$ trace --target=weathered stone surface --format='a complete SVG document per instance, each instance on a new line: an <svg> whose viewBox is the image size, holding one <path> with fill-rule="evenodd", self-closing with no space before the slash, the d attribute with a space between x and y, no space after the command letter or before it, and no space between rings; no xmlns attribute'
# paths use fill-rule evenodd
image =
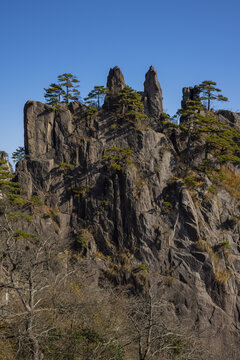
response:
<svg viewBox="0 0 240 360"><path fill-rule="evenodd" d="M144 89L144 93L145 111L148 115L149 116L155 118L159 118L159 117L163 111L162 90L162 89L158 80L157 73L157 72L153 66L150 66L149 70L148 71L145 76Z"/></svg>
<svg viewBox="0 0 240 360"><path fill-rule="evenodd" d="M103 108L107 110L114 110L117 106L117 101L119 92L126 86L123 74L118 66L114 66L116 67L110 69L107 80L108 95L105 98Z"/></svg>
<svg viewBox="0 0 240 360"><path fill-rule="evenodd" d="M225 121L227 120L230 124L232 126L237 127L235 128L240 129L240 114L238 113L233 112L228 110L220 110L216 111L216 113L218 116L220 121Z"/></svg>
<svg viewBox="0 0 240 360"><path fill-rule="evenodd" d="M117 95L125 86L125 82L124 77L119 67L118 66L114 66L116 67L110 69L107 80L107 87L109 90L109 96L112 97Z"/></svg>
<svg viewBox="0 0 240 360"><path fill-rule="evenodd" d="M200 92L198 86L193 86L195 87L184 87L182 90L182 96L181 107L184 108L186 107L186 102L190 100L192 100L196 101L200 100Z"/></svg>
<svg viewBox="0 0 240 360"><path fill-rule="evenodd" d="M7 166L9 171L12 172L12 167L10 163L9 164L8 155L5 151L1 151L0 149L0 160L6 161L5 167L6 166Z"/></svg>
<svg viewBox="0 0 240 360"><path fill-rule="evenodd" d="M216 188L214 193L209 191L213 180L204 173L196 187L188 189L184 183L186 175L184 165L185 157L186 139L179 136L178 129L174 133L175 139L152 129L140 129L128 123L116 127L117 120L114 114L103 114L94 119L82 117L82 107L75 103L54 113L44 104L33 102L27 104L25 110L25 144L28 158L17 165L18 178L22 188L27 190L29 199L33 194L38 194L47 206L57 209L55 219L55 231L62 242L74 242L74 235L84 230L88 240L87 258L90 264L99 251L105 255L104 266L97 272L102 274L108 267L107 256L120 258L122 252L128 253L130 259L125 272L115 274L115 281L125 283L132 282L137 289L143 289L144 284L136 281L136 268L141 264L146 264L149 268L149 276L161 285L161 299L171 306L171 315L186 323L200 336L204 335L208 340L209 348L214 350L216 359L223 360L227 359L236 360L229 350L239 350L239 341L240 277L239 244L240 228L238 219L240 206L239 199L233 197L231 193L221 187ZM191 147L192 163L198 167L203 158L202 145L198 140ZM230 279L222 282L216 280L216 270L224 272L229 271ZM120 150L128 147L134 152L128 158L120 160L122 152ZM217 244L228 241L231 249L217 252ZM156 84L156 72L151 69L147 83ZM206 240L209 247L200 249L196 247L197 240ZM48 232L42 218L39 222L39 231ZM118 149L111 159L106 158L114 148ZM156 86L156 93L160 102L160 89ZM232 115L225 113L224 119L230 119ZM155 113L160 113L156 101ZM120 168L113 167L119 160ZM168 282L169 275L172 279L171 286Z"/></svg>

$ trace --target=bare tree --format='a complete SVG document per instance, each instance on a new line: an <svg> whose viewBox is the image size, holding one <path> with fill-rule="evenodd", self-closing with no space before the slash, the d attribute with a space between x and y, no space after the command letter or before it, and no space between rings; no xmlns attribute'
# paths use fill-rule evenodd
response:
<svg viewBox="0 0 240 360"><path fill-rule="evenodd" d="M131 303L128 309L128 316L132 323L133 327L131 337L132 335L132 342L136 344L138 351L138 360L155 360L159 359L170 360L193 360L210 359L209 354L206 355L202 342L191 332L187 329L180 326L175 319L171 321L164 316L165 304L162 298L157 297L152 287L150 288L146 296L142 296L135 298Z"/></svg>
<svg viewBox="0 0 240 360"><path fill-rule="evenodd" d="M1 224L1 252L3 255L1 259L1 278L0 287L5 296L2 300L0 318L11 328L18 343L18 350L19 356L27 356L34 360L39 360L43 358L40 348L40 340L53 325L53 315L54 309L49 301L47 301L49 289L57 286L60 279L53 271L53 258L56 253L56 244L51 237L43 239L27 232L13 229L7 217L5 215L5 222Z"/></svg>

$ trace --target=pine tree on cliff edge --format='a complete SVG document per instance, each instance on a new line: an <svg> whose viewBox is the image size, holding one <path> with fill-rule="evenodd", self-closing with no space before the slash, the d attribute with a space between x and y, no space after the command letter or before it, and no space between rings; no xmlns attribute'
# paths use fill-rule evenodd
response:
<svg viewBox="0 0 240 360"><path fill-rule="evenodd" d="M63 104L68 104L70 100L75 101L79 100L80 92L78 89L79 85L77 84L80 82L75 76L70 73L65 73L63 74L58 76L58 83L51 83L49 87L50 88L44 88L45 92L44 96L48 104L54 107L55 107L62 103Z"/></svg>
<svg viewBox="0 0 240 360"><path fill-rule="evenodd" d="M202 95L200 99L202 100L206 100L207 102L207 109L210 110L210 107L211 101L215 100L220 101L228 101L228 98L223 96L224 95L218 94L216 94L222 91L216 87L216 82L205 80L205 81L198 85L200 92Z"/></svg>

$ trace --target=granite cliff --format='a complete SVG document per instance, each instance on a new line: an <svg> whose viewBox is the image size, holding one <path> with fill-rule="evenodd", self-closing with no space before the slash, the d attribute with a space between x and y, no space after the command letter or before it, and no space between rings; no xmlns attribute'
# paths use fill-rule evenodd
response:
<svg viewBox="0 0 240 360"><path fill-rule="evenodd" d="M125 81L120 69L116 67L110 70L107 82L109 93L101 110L94 116L88 115L88 108L79 102L74 102L55 110L45 104L34 101L27 102L24 109L24 126L26 159L17 164L17 178L28 199L38 196L45 205L54 210L53 216L46 219L39 217L37 230L43 234L54 232L60 241L83 255L96 269L95 283L99 284L104 277L113 283L129 286L133 292L144 293L152 282L157 283L168 310L169 305L172 317L187 323L193 332L203 337L217 359L237 359L239 350L240 312L240 241L240 169L237 163L229 162L221 163L214 152L209 151L206 158L204 139L194 135L190 145L184 127L172 124L163 112L162 93L155 68L151 67L146 75L144 90L141 94L148 120L132 122L119 118L118 103L118 94L125 86ZM240 128L240 114L222 110L211 115L235 130ZM195 99L198 95L194 88L185 88L183 94L183 107L188 99Z"/></svg>

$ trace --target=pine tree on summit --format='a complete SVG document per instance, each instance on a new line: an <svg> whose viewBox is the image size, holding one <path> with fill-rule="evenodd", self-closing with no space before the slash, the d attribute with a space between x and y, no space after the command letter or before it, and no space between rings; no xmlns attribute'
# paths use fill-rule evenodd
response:
<svg viewBox="0 0 240 360"><path fill-rule="evenodd" d="M58 105L61 101L61 97L64 93L62 88L61 85L55 83L51 83L53 84L50 84L49 88L44 88L45 92L44 96L47 101L48 104L52 106L54 106Z"/></svg>
<svg viewBox="0 0 240 360"><path fill-rule="evenodd" d="M140 120L147 120L147 117L144 112L144 106L141 100L141 98L139 94L133 89L129 86L125 86L119 93L119 103L121 107L121 111L122 115L125 120L133 121Z"/></svg>
<svg viewBox="0 0 240 360"><path fill-rule="evenodd" d="M69 73L65 73L63 74L58 76L58 83L51 83L49 87L50 88L44 88L45 92L44 96L48 104L54 107L55 107L62 103L63 104L68 104L70 100L75 101L79 100L80 91L78 89L79 85L78 84L80 81L73 75Z"/></svg>
<svg viewBox="0 0 240 360"><path fill-rule="evenodd" d="M63 89L64 86L65 88L63 95L63 102L67 104L69 103L69 100L77 101L79 99L80 91L76 88L80 86L75 84L77 84L80 82L76 77L70 73L65 73L63 74L58 76L58 80L60 85Z"/></svg>
<svg viewBox="0 0 240 360"><path fill-rule="evenodd" d="M84 99L87 105L88 104L96 105L97 109L100 109L102 103L104 99L106 94L108 93L108 89L103 86L94 86L94 88L88 95L88 96ZM95 99L96 101L93 100Z"/></svg>
<svg viewBox="0 0 240 360"><path fill-rule="evenodd" d="M228 101L228 98L223 96L224 95L218 94L216 94L222 91L216 87L216 82L205 80L205 81L198 85L200 92L202 95L200 99L202 100L206 100L207 102L207 109L210 110L210 105L212 100L223 101Z"/></svg>

